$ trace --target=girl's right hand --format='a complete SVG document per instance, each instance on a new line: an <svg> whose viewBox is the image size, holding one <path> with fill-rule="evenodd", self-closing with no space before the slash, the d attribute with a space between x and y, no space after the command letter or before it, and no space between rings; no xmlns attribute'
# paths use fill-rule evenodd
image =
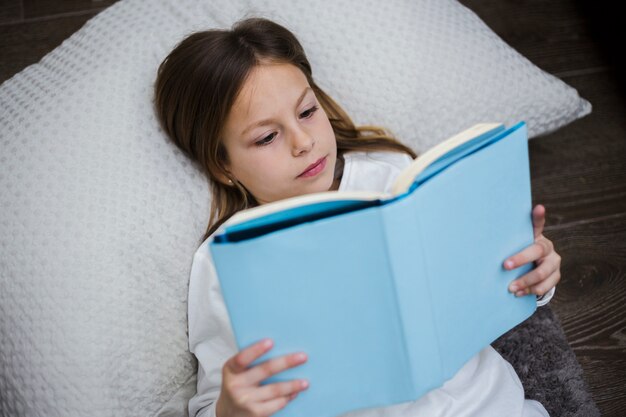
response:
<svg viewBox="0 0 626 417"><path fill-rule="evenodd" d="M281 409L301 391L308 387L308 380L294 380L269 384L261 386L260 382L281 371L303 364L307 359L305 353L297 353L271 359L252 367L248 368L251 363L271 349L273 342L269 339L264 339L242 350L227 360L223 366L221 392L216 404L216 417L265 417L270 416Z"/></svg>

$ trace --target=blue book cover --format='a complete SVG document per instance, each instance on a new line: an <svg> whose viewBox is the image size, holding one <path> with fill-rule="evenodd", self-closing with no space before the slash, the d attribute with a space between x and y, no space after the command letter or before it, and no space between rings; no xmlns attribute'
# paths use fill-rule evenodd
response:
<svg viewBox="0 0 626 417"><path fill-rule="evenodd" d="M450 148L413 177L404 192L377 198L323 200L293 206L223 227L209 245L238 347L242 349L268 336L274 340L274 348L255 363L298 351L307 352L308 362L264 380L264 384L301 378L309 380L311 386L275 415L282 417L330 417L358 409L388 406L417 399L452 377L471 357L536 311L535 296L516 297L507 290L510 282L533 268L529 264L511 271L503 269L503 260L534 243L526 123L521 122L507 129L500 125Z"/></svg>

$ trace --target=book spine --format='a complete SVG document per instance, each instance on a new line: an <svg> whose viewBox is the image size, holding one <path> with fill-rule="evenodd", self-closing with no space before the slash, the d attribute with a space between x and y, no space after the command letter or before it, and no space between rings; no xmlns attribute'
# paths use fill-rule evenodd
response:
<svg viewBox="0 0 626 417"><path fill-rule="evenodd" d="M403 367L403 373L398 381L399 386L396 392L407 392L406 402L414 399L415 385L411 364L410 351L407 342L407 331L401 303L401 297L398 286L398 263L395 248L398 239L397 230L389 220L388 212L396 206L391 206L383 206L379 210L381 234L386 241L382 244L386 251L385 258L388 262L387 266L388 270L387 278L393 290L395 314L402 338L401 342L404 354L401 360L405 365Z"/></svg>
<svg viewBox="0 0 626 417"><path fill-rule="evenodd" d="M423 234L419 224L419 189L417 191L392 205L386 206L382 210L387 236L387 245L396 295L399 316L403 330L405 347L407 354L407 377L411 382L411 400L415 400L432 389L440 386L444 383L439 342L432 304L437 301L432 296L429 285L429 273L424 255L422 238Z"/></svg>

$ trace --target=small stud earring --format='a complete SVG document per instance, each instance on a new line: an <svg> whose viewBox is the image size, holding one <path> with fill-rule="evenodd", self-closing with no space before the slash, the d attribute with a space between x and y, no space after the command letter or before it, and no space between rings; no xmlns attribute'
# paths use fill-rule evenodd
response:
<svg viewBox="0 0 626 417"><path fill-rule="evenodd" d="M233 181L229 179L228 183L229 181L229 184L233 184Z"/></svg>

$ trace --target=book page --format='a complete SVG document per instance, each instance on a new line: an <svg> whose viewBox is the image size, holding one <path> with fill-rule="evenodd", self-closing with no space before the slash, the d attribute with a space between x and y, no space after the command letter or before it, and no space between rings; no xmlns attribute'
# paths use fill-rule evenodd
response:
<svg viewBox="0 0 626 417"><path fill-rule="evenodd" d="M392 194L397 195L407 192L417 176L429 166L436 161L454 149L484 134L494 131L503 126L501 123L479 123L449 138L428 150L416 158L413 163L404 169L397 177L392 188Z"/></svg>
<svg viewBox="0 0 626 417"><path fill-rule="evenodd" d="M336 206L343 206L345 202L356 201L373 201L390 197L391 194L369 191L329 191L317 193L307 194L265 204L238 212L220 226L216 233L217 236L227 229L239 224L251 222L256 219L267 217L275 213L281 212L300 207L313 206L323 206L328 210L331 202L337 202ZM310 208L315 210L315 207Z"/></svg>

